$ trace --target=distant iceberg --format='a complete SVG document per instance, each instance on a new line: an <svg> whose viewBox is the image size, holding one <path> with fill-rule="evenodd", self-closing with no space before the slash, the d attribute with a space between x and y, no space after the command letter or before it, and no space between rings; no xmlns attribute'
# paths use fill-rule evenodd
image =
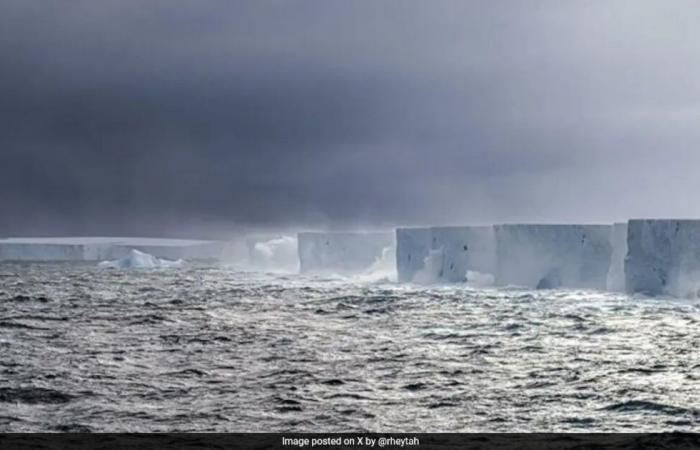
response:
<svg viewBox="0 0 700 450"><path fill-rule="evenodd" d="M99 262L98 267L105 268L127 269L134 268L144 268L148 269L155 268L167 268L180 267L183 265L184 261L180 259L174 261L170 260L160 259L150 254L133 249L132 248L124 258L110 261Z"/></svg>
<svg viewBox="0 0 700 450"><path fill-rule="evenodd" d="M0 238L0 261L98 261L109 260L127 257L132 248L159 258L174 260L180 259L193 260L219 260L229 243L218 241L132 237L64 237L34 238L21 237L17 238Z"/></svg>

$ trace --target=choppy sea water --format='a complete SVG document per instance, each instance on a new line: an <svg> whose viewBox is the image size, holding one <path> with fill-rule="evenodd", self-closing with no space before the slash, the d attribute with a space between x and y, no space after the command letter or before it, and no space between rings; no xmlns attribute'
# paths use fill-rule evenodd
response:
<svg viewBox="0 0 700 450"><path fill-rule="evenodd" d="M419 287L379 281L240 273L224 268L201 267L163 270L105 270L79 264L0 265L0 431L429 431L700 431L700 302L696 300L648 299L596 292L477 289L454 286Z"/></svg>

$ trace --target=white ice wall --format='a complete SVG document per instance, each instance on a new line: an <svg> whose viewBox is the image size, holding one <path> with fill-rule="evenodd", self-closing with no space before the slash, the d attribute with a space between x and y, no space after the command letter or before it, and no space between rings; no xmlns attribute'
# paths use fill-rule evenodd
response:
<svg viewBox="0 0 700 450"><path fill-rule="evenodd" d="M397 268L399 281L408 282L446 282L451 283L467 281L467 271L474 271L488 273L493 273L495 266L495 249L493 227L450 226L449 227L411 228L400 228L396 230L397 242Z"/></svg>
<svg viewBox="0 0 700 450"><path fill-rule="evenodd" d="M628 227L628 253L625 264L626 290L631 293L642 293L650 295L668 295L680 297L697 297L700 289L700 220L630 220Z"/></svg>
<svg viewBox="0 0 700 450"><path fill-rule="evenodd" d="M85 243L81 244L83 252L82 260L87 261L103 261L109 259L115 258L114 253L114 244L108 243Z"/></svg>
<svg viewBox="0 0 700 450"><path fill-rule="evenodd" d="M611 261L607 281L607 290L614 292L625 292L625 275L624 270L625 260L627 253L627 223L615 223L612 228L610 237L613 250L612 249Z"/></svg>
<svg viewBox="0 0 700 450"><path fill-rule="evenodd" d="M84 259L84 246L76 244L57 244L45 243L37 244L8 242L10 243L0 243L0 261L80 261Z"/></svg>
<svg viewBox="0 0 700 450"><path fill-rule="evenodd" d="M298 251L301 273L324 273L355 274L365 271L382 258L385 248L394 246L394 234L382 232L373 233L351 232L303 232L298 234Z"/></svg>
<svg viewBox="0 0 700 450"><path fill-rule="evenodd" d="M500 285L513 285L531 288L588 288L605 290L612 252L610 240L611 226L605 225L500 225L495 227L497 258L496 283Z"/></svg>
<svg viewBox="0 0 700 450"><path fill-rule="evenodd" d="M172 259L219 259L225 244L224 242L212 241L148 238L71 237L73 238L16 238L0 239L0 261L97 261L123 258L133 249L151 254L159 258Z"/></svg>

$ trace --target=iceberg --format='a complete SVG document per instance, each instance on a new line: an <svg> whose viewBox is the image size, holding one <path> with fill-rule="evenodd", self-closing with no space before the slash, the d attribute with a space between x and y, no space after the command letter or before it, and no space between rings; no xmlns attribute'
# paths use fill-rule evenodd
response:
<svg viewBox="0 0 700 450"><path fill-rule="evenodd" d="M448 227L411 228L400 228L396 229L397 255L396 262L399 281L423 283L456 283L468 281L470 271L475 278L480 274L489 274L494 272L496 264L495 243L493 228L489 226L480 227L470 226L450 226Z"/></svg>
<svg viewBox="0 0 700 450"><path fill-rule="evenodd" d="M0 243L0 261L83 261L88 256L93 253L99 253L98 248L86 250L86 246L81 244L59 243L34 243L21 241L3 240Z"/></svg>
<svg viewBox="0 0 700 450"><path fill-rule="evenodd" d="M470 271L482 273L493 273L495 269L495 241L493 227L433 227L433 248L442 249L443 254L442 279L448 282L456 282L469 281L466 274Z"/></svg>
<svg viewBox="0 0 700 450"><path fill-rule="evenodd" d="M117 259L127 256L132 249L151 254L159 258L176 259L194 259L198 260L219 259L226 245L226 242L216 241L176 239L147 238L99 237L56 237L54 238L12 238L0 239L0 261L99 261L107 259Z"/></svg>
<svg viewBox="0 0 700 450"><path fill-rule="evenodd" d="M628 225L628 252L625 262L625 279L627 292L651 295L665 295L696 298L700 292L700 220L629 220Z"/></svg>
<svg viewBox="0 0 700 450"><path fill-rule="evenodd" d="M354 275L364 273L383 257L386 248L394 248L394 234L389 232L302 232L297 235L299 264L300 272L305 273Z"/></svg>
<svg viewBox="0 0 700 450"><path fill-rule="evenodd" d="M495 227L497 257L496 284L503 286L508 285L542 289L563 288L606 289L612 252L610 238L612 226L608 225L526 225L500 225Z"/></svg>
<svg viewBox="0 0 700 450"><path fill-rule="evenodd" d="M158 268L166 268L181 267L185 261L181 260L171 261L170 260L160 259L152 255L142 252L138 250L132 249L125 257L111 261L104 261L99 263L97 267L106 268L126 269L137 268L151 269Z"/></svg>

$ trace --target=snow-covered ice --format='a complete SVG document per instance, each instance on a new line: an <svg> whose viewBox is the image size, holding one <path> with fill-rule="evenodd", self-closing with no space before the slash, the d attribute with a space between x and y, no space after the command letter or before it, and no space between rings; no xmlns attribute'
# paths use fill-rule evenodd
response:
<svg viewBox="0 0 700 450"><path fill-rule="evenodd" d="M383 256L385 249L394 247L394 234L390 232L300 232L298 236L298 253L301 273L354 274L360 274L365 272Z"/></svg>
<svg viewBox="0 0 700 450"><path fill-rule="evenodd" d="M149 254L136 250L132 249L125 257L111 261L104 261L99 263L98 266L104 268L128 269L135 268L151 269L160 268L164 268L181 267L184 262L182 259L176 261L161 259Z"/></svg>
<svg viewBox="0 0 700 450"><path fill-rule="evenodd" d="M495 227L497 258L496 283L500 285L510 285L531 288L585 288L605 290L606 286L612 253L610 238L612 226L608 225L500 225Z"/></svg>

